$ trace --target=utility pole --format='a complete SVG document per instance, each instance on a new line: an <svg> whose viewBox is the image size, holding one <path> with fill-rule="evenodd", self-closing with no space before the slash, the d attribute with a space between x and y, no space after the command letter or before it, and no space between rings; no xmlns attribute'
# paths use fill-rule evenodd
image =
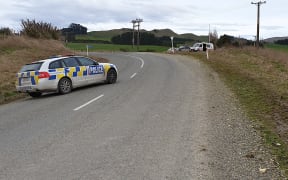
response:
<svg viewBox="0 0 288 180"><path fill-rule="evenodd" d="M209 28L208 41L210 44L211 36L210 38L211 34L210 29L210 25L209 23Z"/></svg>
<svg viewBox="0 0 288 180"><path fill-rule="evenodd" d="M172 36L170 38L171 40L172 48L172 52L174 55L174 48L173 41L174 37Z"/></svg>
<svg viewBox="0 0 288 180"><path fill-rule="evenodd" d="M134 50L135 41L135 37L134 39L135 35L134 36L135 32L135 28L136 20L132 20L131 23L133 24L133 28L132 39L132 46Z"/></svg>
<svg viewBox="0 0 288 180"><path fill-rule="evenodd" d="M138 30L137 37L137 50L139 50L140 40L140 23L143 22L143 19L139 19L137 18L136 20L132 20L131 22L133 25L133 34L132 41L133 47L134 49L135 40L134 36L135 32L134 34L135 30L135 27L139 27L138 28L137 32Z"/></svg>
<svg viewBox="0 0 288 180"><path fill-rule="evenodd" d="M266 3L266 1L260 1L256 2L251 2L251 4L257 5L257 36L256 43L256 47L259 48L259 33L260 29L259 31L260 25L260 7L261 5Z"/></svg>

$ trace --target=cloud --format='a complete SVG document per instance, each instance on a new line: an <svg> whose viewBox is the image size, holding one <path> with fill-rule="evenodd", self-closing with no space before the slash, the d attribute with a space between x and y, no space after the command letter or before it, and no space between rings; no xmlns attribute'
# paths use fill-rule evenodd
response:
<svg viewBox="0 0 288 180"><path fill-rule="evenodd" d="M131 20L138 18L145 20L140 27L150 30L169 28L179 33L207 34L210 23L211 29L216 29L221 34L226 34L231 33L231 35L254 34L256 26L256 7L251 5L251 1L247 0L240 1L222 0L217 1L213 0L199 1L196 3L189 0L176 1L158 0L91 0L87 1L77 0L27 0L23 1L17 0L1 1L0 27L10 27L16 29L20 29L20 23L21 19L34 19L38 21L44 21L60 28L67 27L71 23L78 23L87 26L88 30L106 30L120 28L128 28L132 27ZM287 17L286 9L288 1L278 0L280 3L268 2L261 7L261 32L268 35L276 33L281 34L287 34L287 24L285 24Z"/></svg>

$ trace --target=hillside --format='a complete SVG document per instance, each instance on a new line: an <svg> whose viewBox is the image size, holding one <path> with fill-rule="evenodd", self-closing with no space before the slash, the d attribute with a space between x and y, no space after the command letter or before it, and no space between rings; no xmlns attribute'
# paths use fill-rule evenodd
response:
<svg viewBox="0 0 288 180"><path fill-rule="evenodd" d="M128 32L132 32L132 29L127 28L123 28L121 29L117 29L102 31L92 31L87 33L89 34L85 35L79 35L75 38L78 40L97 40L110 41L113 36L115 36ZM173 31L169 29L156 29L149 31L143 29L139 31L142 32L146 32L154 34L157 37L161 37L166 36L170 37L172 36L177 38L190 39L192 40L190 41L207 41L208 37L206 36L198 36L194 34L190 33L182 34L178 34Z"/></svg>
<svg viewBox="0 0 288 180"><path fill-rule="evenodd" d="M288 36L284 37L274 37L265 39L264 41L270 43L274 43L275 41L288 39Z"/></svg>

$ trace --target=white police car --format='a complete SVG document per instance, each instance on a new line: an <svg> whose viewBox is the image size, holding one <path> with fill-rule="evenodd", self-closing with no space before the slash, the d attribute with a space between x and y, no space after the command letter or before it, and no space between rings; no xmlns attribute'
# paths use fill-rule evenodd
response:
<svg viewBox="0 0 288 180"><path fill-rule="evenodd" d="M106 63L99 63L87 57L81 56L65 56L61 57L57 57L44 60L37 61L30 64L25 64L17 74L16 88L18 92L24 92L29 94L30 96L35 97L41 96L43 92L49 92L53 91L58 92L61 94L65 94L71 92L73 88L84 86L99 82L114 83L117 81L118 72L116 67L114 64Z"/></svg>

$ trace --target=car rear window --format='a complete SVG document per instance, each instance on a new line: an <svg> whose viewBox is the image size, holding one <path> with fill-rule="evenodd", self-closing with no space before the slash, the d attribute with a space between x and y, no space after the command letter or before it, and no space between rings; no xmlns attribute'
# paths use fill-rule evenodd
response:
<svg viewBox="0 0 288 180"><path fill-rule="evenodd" d="M39 62L37 63L27 64L22 67L20 71L21 72L33 71L37 71L40 70L41 66L43 63L44 62Z"/></svg>

